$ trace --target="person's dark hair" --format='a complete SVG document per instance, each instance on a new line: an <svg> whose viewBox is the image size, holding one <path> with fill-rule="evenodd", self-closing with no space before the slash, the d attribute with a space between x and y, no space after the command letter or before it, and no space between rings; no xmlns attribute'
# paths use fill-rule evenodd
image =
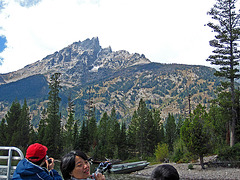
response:
<svg viewBox="0 0 240 180"><path fill-rule="evenodd" d="M74 150L72 151L67 154L63 156L60 164L60 169L62 173L64 180L68 180L71 179L71 175L70 174L73 170L75 167L75 157L78 156L82 158L84 160L88 160L88 159L85 153L82 152L78 150Z"/></svg>
<svg viewBox="0 0 240 180"><path fill-rule="evenodd" d="M39 166L44 160L45 162L45 157L40 160L36 162L32 162L31 159L28 160L35 164Z"/></svg>
<svg viewBox="0 0 240 180"><path fill-rule="evenodd" d="M151 180L179 180L179 175L177 171L172 165L164 164L165 165L160 165L156 167L153 171L151 175Z"/></svg>

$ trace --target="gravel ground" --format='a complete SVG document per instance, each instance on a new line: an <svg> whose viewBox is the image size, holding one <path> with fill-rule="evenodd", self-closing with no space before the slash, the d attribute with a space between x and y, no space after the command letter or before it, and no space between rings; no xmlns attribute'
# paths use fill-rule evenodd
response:
<svg viewBox="0 0 240 180"><path fill-rule="evenodd" d="M168 163L174 166L177 170L180 176L180 179L183 180L198 180L202 179L211 180L236 180L240 179L240 169L238 168L234 168L214 167L207 167L206 169L202 170L200 166L201 165L194 165L194 169L190 170L188 168L188 164L182 164ZM133 173L134 176L137 176L144 177L149 180L152 170L160 164L156 164L158 165L151 165L147 167L143 170Z"/></svg>

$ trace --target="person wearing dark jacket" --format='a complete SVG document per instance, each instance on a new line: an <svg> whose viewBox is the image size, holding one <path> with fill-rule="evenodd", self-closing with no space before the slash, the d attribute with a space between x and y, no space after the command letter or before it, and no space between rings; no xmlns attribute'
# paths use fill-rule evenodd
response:
<svg viewBox="0 0 240 180"><path fill-rule="evenodd" d="M18 164L16 169L14 172L12 180L58 180L62 180L62 178L59 174L54 168L54 159L52 158L47 159L47 147L41 144L37 143L30 145L27 150L25 158L21 160Z"/></svg>

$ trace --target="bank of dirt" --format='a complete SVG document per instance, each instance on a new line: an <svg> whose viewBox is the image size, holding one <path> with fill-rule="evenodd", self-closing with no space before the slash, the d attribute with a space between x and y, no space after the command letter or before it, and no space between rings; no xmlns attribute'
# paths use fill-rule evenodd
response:
<svg viewBox="0 0 240 180"><path fill-rule="evenodd" d="M202 170L199 164L195 164L193 167L193 169L189 170L188 167L189 164L185 163L178 164L174 163L167 163L173 165L177 170L180 176L180 179L183 180L204 180L202 179L211 180L240 180L240 170L239 168L219 167L206 167L206 168ZM133 173L133 176L138 176L142 177L146 179L149 179L152 172L154 168L161 164L157 164L155 165L150 165L143 170L139 171Z"/></svg>

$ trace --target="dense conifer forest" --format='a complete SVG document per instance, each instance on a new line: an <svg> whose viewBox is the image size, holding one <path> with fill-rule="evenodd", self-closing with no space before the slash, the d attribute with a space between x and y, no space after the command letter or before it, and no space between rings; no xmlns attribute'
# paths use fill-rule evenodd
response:
<svg viewBox="0 0 240 180"><path fill-rule="evenodd" d="M216 0L216 3L208 13L215 21L207 24L217 34L210 44L214 49L208 59L212 64L220 66L219 70L214 71L214 75L223 79L213 78L213 69L199 66L194 67L181 65L167 65L151 63L144 65L131 66L119 71L108 73L106 69L100 73L106 76L98 77L97 83L92 80L82 89L82 84L72 88L70 92L61 95L61 73L54 73L51 77L47 87L47 82L43 75L38 75L24 79L23 83L17 82L1 86L0 93L5 93L3 100L16 98L10 94L30 95L33 99L48 92L48 99L43 102L31 102L29 103L43 104L40 109L37 105L31 107L42 112L36 115L39 119L34 119L30 114L29 106L26 99L20 103L18 99L14 100L0 124L0 146L17 146L25 152L30 143L38 142L47 146L49 155L58 158L72 149L80 149L96 160L112 159L131 160L142 159L160 162L168 161L179 162L189 162L198 158L203 169L204 167L203 157L207 155L218 154L220 160L235 161L240 161L240 92L236 82L239 77L239 53L238 46L240 31L240 16L235 10L235 0ZM127 117L118 112L122 108L125 113L129 104L133 106L137 99L138 104L134 111L129 111ZM172 113L168 105L176 108L178 113ZM103 111L98 110L95 105L104 106ZM33 84L34 88L28 87L28 83ZM21 91L17 91L16 87L21 87ZM149 94L144 98L138 98L144 95ZM200 102L193 106L193 102ZM94 104L93 99L99 102ZM66 108L61 104L67 104ZM35 84L36 80L41 83ZM74 100L71 93L75 95ZM124 106L122 99L126 102ZM129 75L134 72L134 76ZM38 91L33 92L38 87ZM109 106L110 102L114 105ZM168 109L169 113L165 115ZM1 110L5 107L1 106Z"/></svg>
<svg viewBox="0 0 240 180"><path fill-rule="evenodd" d="M36 142L42 143L47 146L49 155L58 158L67 152L73 149L79 149L85 152L94 159L99 160L104 160L105 158L126 160L127 159L144 159L161 162L168 160L176 162L188 162L194 159L210 154L221 154L225 159L227 154L231 155L229 157L237 156L239 158L238 154L233 154L233 149L239 148L240 144L236 143L233 147L229 146L229 137L228 120L231 116L230 93L225 91L218 93L218 97L212 101L210 109L207 111L205 106L199 104L196 108L192 110L188 117L184 119L181 115L177 116L169 113L165 121L162 120L160 111L156 109L148 109L144 100L140 99L137 109L132 115L129 125L122 119L117 119L116 111L113 107L110 114L104 112L101 116L101 120L97 122L95 112L95 108L92 104L91 99L88 100L86 115L82 121L74 118L75 106L70 95L68 99L68 118L64 124L61 120L61 113L58 108L61 101L59 94L61 89L59 77L61 75L57 73L52 76L49 84L48 103L47 108L42 110L41 119L37 128L32 126L28 107L26 99L22 106L17 99L13 102L10 109L6 115L2 120L0 126L0 138L1 145L12 146L16 146L25 151L29 144ZM236 142L239 142L240 136L240 121L237 121L236 132ZM239 91L236 89L237 99L239 103Z"/></svg>

